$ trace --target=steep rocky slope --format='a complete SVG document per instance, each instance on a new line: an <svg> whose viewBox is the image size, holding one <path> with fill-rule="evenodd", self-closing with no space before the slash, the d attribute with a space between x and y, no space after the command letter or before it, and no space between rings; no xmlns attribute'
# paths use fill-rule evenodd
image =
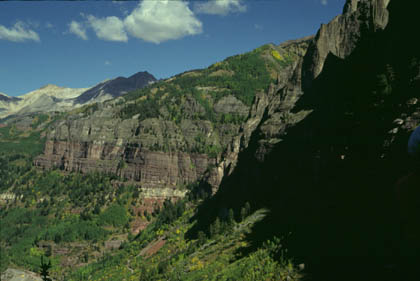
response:
<svg viewBox="0 0 420 281"><path fill-rule="evenodd" d="M306 106L297 111L295 104L305 95L304 103L315 95L314 85L328 62L334 59L340 60L349 57L364 40L381 31L387 25L388 15L386 8L389 1L347 1L342 14L326 25L322 25L316 36L283 43L279 46L267 45L246 54L233 57L202 70L187 72L157 83L142 91L133 92L125 97L91 107L58 122L52 127L48 135L44 154L36 159L35 165L46 168L56 167L69 171L85 172L95 170L113 173L147 188L161 188L163 197L166 193L162 190L175 189L199 180L216 191L222 180L233 181L228 176L234 172L241 154L252 154L252 159L243 160L244 169L252 170L253 180L247 183L258 184L258 169L246 166L248 162L262 163L272 150L283 144L288 131L303 120L313 120L315 106ZM303 138L298 138L299 144ZM303 135L313 133L309 131ZM254 80L248 81L253 76Z"/></svg>
<svg viewBox="0 0 420 281"><path fill-rule="evenodd" d="M418 193L396 188L396 182L411 172L417 164L405 153L408 135L420 122L419 92L420 88L420 66L419 45L413 36L405 36L403 31L415 34L418 23L415 15L419 4L377 0L347 0L342 14L322 27L315 37L288 42L279 46L267 45L246 54L229 58L206 69L187 72L111 101L75 110L53 124L48 133L44 153L34 161L37 166L47 169L55 167L67 171L87 172L94 170L113 173L140 186L147 198L181 197L189 183L200 181L203 186L211 187L215 195L200 207L195 217L198 221L186 235L196 238L199 229L207 233L217 218L224 218L231 207L237 215L247 201L253 209L264 207L270 210L267 216L255 224L247 235L250 253L272 236L284 236L284 244L297 263L305 263L307 280L412 280L408 273L418 268L414 261L419 249L417 232L412 231L408 240L405 231L418 222Z"/></svg>
<svg viewBox="0 0 420 281"><path fill-rule="evenodd" d="M206 69L183 73L167 80L158 82L141 91L133 92L122 98L89 107L80 112L71 114L54 125L48 133L44 154L35 161L36 165L46 168L56 167L69 171L78 171L85 172L95 170L114 173L128 180L134 181L146 188L152 187L171 188L181 187L197 181L202 181L208 184L215 190L225 173L225 166L235 162L235 152L240 142L245 143L264 113L262 105L269 102L267 97L273 94L281 85L285 84L293 73L296 63L303 56L311 37L300 40L288 42L278 46L266 45L249 53L229 58ZM234 153L225 154L233 149Z"/></svg>
<svg viewBox="0 0 420 281"><path fill-rule="evenodd" d="M414 263L419 247L415 229L419 215L415 199L400 199L408 194L418 199L418 192L401 189L396 191L397 182L412 172L416 165L407 155L407 143L410 132L420 123L419 92L419 45L413 39L402 34L412 34L418 23L413 11L417 10L417 4L406 5L398 1L347 1L342 15L320 29L288 85L273 94L279 101L290 94L299 98L285 115L283 104L271 102L265 107L265 114L250 137L249 145L239 149L238 163L229 177L224 178L215 197L201 208L197 229L204 228L225 208L239 208L247 201L256 208L264 206L271 210L271 215L255 227L249 238L255 245L273 235L289 236L286 246L297 260L307 263L311 278L318 280L357 280L362 275L372 280L413 280L408 272L415 270ZM405 228L411 229L409 238Z"/></svg>

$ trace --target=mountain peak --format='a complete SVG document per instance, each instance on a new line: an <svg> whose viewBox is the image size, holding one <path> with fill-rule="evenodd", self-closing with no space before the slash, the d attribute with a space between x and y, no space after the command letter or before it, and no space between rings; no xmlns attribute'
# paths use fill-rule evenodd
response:
<svg viewBox="0 0 420 281"><path fill-rule="evenodd" d="M43 86L39 89L61 89L64 88L53 84L47 84Z"/></svg>
<svg viewBox="0 0 420 281"><path fill-rule="evenodd" d="M84 103L102 100L113 98L115 98L133 90L140 89L158 80L151 74L146 71L142 71L134 74L127 78L125 77L119 77L101 82L101 83L91 88L79 96L75 101L79 104L84 104Z"/></svg>
<svg viewBox="0 0 420 281"><path fill-rule="evenodd" d="M143 77L153 77L154 79L154 76L147 71L141 71L139 72L138 72L130 76L129 78L138 77L142 76Z"/></svg>

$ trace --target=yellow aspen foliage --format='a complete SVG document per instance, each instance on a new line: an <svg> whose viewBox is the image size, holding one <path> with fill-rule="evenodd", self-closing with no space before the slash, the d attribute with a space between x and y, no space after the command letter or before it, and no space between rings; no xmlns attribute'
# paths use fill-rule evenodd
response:
<svg viewBox="0 0 420 281"><path fill-rule="evenodd" d="M283 61L284 59L277 50L272 50L271 53L274 58L278 60Z"/></svg>
<svg viewBox="0 0 420 281"><path fill-rule="evenodd" d="M198 259L198 257L193 257L192 261L191 259L192 264L189 268L190 271L193 271L202 269L204 266L203 262Z"/></svg>

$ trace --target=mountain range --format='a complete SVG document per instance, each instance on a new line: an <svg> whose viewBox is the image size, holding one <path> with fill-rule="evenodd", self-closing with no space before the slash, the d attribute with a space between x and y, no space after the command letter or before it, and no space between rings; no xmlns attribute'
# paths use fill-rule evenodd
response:
<svg viewBox="0 0 420 281"><path fill-rule="evenodd" d="M45 188L36 193L28 185L29 180L23 176L17 178L4 197L11 202L22 194L20 206L45 205L39 197L52 198L56 195L74 209L50 204L50 215L65 219L66 213L73 221L82 220L84 228L101 226L106 214L120 214L112 226L115 231L113 238L122 240L122 231L129 231L127 240L108 257L104 256L105 247L85 245L86 260L66 259L62 264L63 268L81 267L77 274L69 273L76 281L85 277L156 280L417 280L417 259L420 249L418 173L418 163L406 153L409 134L420 124L420 46L415 37L418 25L418 3L395 0L347 0L342 13L327 24L323 24L315 35L274 45L266 44L250 52L229 57L204 69L187 71L165 80L155 81L140 89L132 77L126 90L119 86L120 78L114 79L114 86L105 81L73 98L86 106L46 120L43 125L36 116L27 123L44 150L31 158L31 171ZM19 121L11 121L0 133L15 143ZM33 240L27 239L33 252L42 249L35 233ZM282 236L280 248L286 245L288 252L280 250L270 241ZM42 178L44 173L57 181L53 185ZM52 245L59 247L62 237L58 235ZM60 176L66 177L69 186L61 185ZM96 104L91 100L112 97ZM293 263L284 259L284 254L293 258ZM123 225L118 228L119 218L125 218ZM86 266L88 257L96 259ZM101 175L112 178L108 183ZM49 242L52 236L43 235ZM102 234L94 228L98 237Z"/></svg>
<svg viewBox="0 0 420 281"><path fill-rule="evenodd" d="M23 95L16 97L10 97L0 92L0 118L4 118L11 115L23 115L31 113L35 113L57 111L65 111L80 107L84 105L107 100L115 98L133 90L142 88L156 81L155 77L147 72L139 72L127 78L123 77L119 77L102 82L95 86L90 88L80 88L76 89L56 86L49 84Z"/></svg>

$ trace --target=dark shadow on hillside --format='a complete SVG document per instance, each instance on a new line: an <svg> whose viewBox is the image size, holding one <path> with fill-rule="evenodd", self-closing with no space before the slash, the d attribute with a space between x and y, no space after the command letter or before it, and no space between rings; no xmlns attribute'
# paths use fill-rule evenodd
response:
<svg viewBox="0 0 420 281"><path fill-rule="evenodd" d="M416 270L414 245L405 245L401 235L401 224L395 186L398 179L410 172L416 164L406 154L407 132L388 133L396 125L392 122L403 113L411 115L413 108L406 105L407 98L419 96L420 84L412 79L418 67L419 49L412 46L414 41L409 38L402 38L401 32L411 22L400 19L407 7L399 3L391 2L391 20L386 30L366 38L348 59L342 60L329 55L322 74L316 79L296 106L294 110L313 109L313 113L288 131L282 142L277 144L262 163L257 158L261 129L256 130L247 149L240 153L238 165L232 175L224 180L217 194L200 207L197 215L198 223L189 234L193 236L198 230L208 228L222 209L233 208L237 214L245 202L249 202L254 210L266 206L271 212L266 218L255 225L252 232L247 238L252 246L239 254L245 255L261 246L263 242L275 236L284 237L284 246L296 263L306 263L307 280L413 280L420 275L412 275ZM403 47L404 42L411 45L407 48ZM412 63L413 58L417 59L417 65Z"/></svg>

